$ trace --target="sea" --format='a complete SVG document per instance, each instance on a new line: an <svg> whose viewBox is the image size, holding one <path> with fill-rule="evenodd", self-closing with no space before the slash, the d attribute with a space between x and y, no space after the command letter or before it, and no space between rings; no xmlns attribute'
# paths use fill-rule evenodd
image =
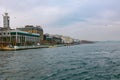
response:
<svg viewBox="0 0 120 80"><path fill-rule="evenodd" d="M70 46L66 46L50 48L31 49L27 50L11 51L0 51L0 80L120 80L120 42L117 42L107 41L105 42L97 42L93 44L83 44Z"/></svg>

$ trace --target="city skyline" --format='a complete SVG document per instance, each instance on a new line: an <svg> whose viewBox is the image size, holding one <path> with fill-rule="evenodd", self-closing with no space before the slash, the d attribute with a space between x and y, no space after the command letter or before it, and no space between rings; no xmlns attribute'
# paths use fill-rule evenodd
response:
<svg viewBox="0 0 120 80"><path fill-rule="evenodd" d="M58 1L58 0L20 0L11 0L13 1L7 0L0 0L0 27L3 27L3 23L2 14L7 11L5 10L7 9L8 14L10 17L10 27L13 28L23 27L26 25L41 25L44 31L44 33L57 34L65 35L66 36L70 36L74 38L80 39L91 40L99 40L97 41L104 40L120 40L119 33L120 35L120 4L119 6L120 1L118 0L109 0L111 1L105 0L62 0Z"/></svg>

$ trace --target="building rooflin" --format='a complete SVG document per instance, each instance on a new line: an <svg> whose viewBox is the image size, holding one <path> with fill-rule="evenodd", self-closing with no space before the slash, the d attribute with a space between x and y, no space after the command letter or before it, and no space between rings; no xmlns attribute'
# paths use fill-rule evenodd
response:
<svg viewBox="0 0 120 80"><path fill-rule="evenodd" d="M23 30L38 30L42 31L44 30L40 27L42 26L38 26L34 27L33 25L27 25L23 28L17 28L17 29L25 31Z"/></svg>
<svg viewBox="0 0 120 80"><path fill-rule="evenodd" d="M19 30L9 30L5 31L1 31L4 32L12 32L10 33L16 32L25 34L29 34L37 36L40 36L40 34L32 33L27 32Z"/></svg>

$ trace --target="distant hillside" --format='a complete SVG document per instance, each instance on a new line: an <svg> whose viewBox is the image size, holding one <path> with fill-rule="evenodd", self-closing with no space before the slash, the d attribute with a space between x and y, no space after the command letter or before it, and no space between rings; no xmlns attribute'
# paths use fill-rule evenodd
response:
<svg viewBox="0 0 120 80"><path fill-rule="evenodd" d="M84 44L95 43L95 41L90 41L86 40L82 40L81 39L80 44Z"/></svg>

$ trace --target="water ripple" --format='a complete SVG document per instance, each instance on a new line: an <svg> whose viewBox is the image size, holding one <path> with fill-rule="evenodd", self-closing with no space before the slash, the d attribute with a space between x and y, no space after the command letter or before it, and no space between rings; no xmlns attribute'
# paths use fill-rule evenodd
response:
<svg viewBox="0 0 120 80"><path fill-rule="evenodd" d="M0 80L120 80L120 43L97 43L95 44L71 46L67 47L51 48L37 49L17 51L10 51L4 52L6 51L0 51Z"/></svg>

